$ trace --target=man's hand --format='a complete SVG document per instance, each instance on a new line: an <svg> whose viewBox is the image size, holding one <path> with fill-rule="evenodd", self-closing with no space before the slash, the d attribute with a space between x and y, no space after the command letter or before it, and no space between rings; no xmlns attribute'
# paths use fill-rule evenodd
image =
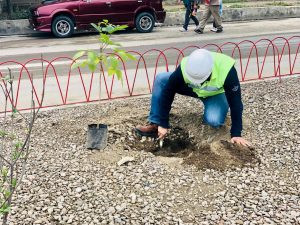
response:
<svg viewBox="0 0 300 225"><path fill-rule="evenodd" d="M242 144L241 145L250 147L251 145L252 144L243 138L241 137L232 137L231 140L232 143Z"/></svg>
<svg viewBox="0 0 300 225"><path fill-rule="evenodd" d="M158 137L159 139L163 139L166 135L168 133L168 129L166 128L164 128L160 126L158 126Z"/></svg>

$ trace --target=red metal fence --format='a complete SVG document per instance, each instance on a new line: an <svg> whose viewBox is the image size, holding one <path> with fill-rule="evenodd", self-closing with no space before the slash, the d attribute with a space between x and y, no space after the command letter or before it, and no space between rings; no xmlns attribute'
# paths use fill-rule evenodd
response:
<svg viewBox="0 0 300 225"><path fill-rule="evenodd" d="M114 76L108 77L105 70L99 68L98 73L90 73L81 68L75 70L71 70L71 66L74 61L68 57L58 57L52 60L48 60L41 58L30 59L24 63L13 61L0 62L0 77L5 78L8 74L8 68L13 68L14 72L13 93L14 97L3 78L1 82L0 107L0 113L12 109L8 106L13 104L18 110L24 110L32 108L31 99L35 101L35 107L50 107L89 102L126 97L148 94L151 93L152 88L155 77L159 72L175 70L182 58L193 50L199 48L205 48L212 51L221 52L230 55L236 59L236 67L240 77L241 82L273 78L279 78L292 75L300 74L300 58L299 54L300 44L300 36L293 36L289 38L278 37L271 40L267 39L261 39L257 41L245 40L238 43L231 42L227 42L221 45L209 44L202 46L189 46L183 49L173 47L162 50L152 49L142 53L135 51L129 52L135 55L137 60L133 62L131 61L121 62L121 66L123 71L123 82L117 81ZM40 69L40 76L35 74L37 64ZM8 108L4 108L7 101Z"/></svg>

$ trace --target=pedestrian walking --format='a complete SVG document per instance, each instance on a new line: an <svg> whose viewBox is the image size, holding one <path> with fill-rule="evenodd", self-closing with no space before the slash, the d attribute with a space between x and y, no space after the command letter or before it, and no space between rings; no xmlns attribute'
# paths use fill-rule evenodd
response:
<svg viewBox="0 0 300 225"><path fill-rule="evenodd" d="M212 32L217 32L217 26L214 18L213 23L213 27L211 29ZM222 0L220 0L219 11L220 16L222 19L222 11L223 7L222 4Z"/></svg>
<svg viewBox="0 0 300 225"><path fill-rule="evenodd" d="M186 9L184 24L182 28L179 31L183 32L187 32L190 20L191 19L193 20L196 26L196 28L199 24L199 22L196 16L196 13L199 6L199 0L193 0L195 1L189 0L183 0L184 5ZM178 4L180 4L181 0L178 0Z"/></svg>
<svg viewBox="0 0 300 225"><path fill-rule="evenodd" d="M158 74L155 80L152 94L150 111L147 125L138 125L136 128L136 133L143 136L159 137L159 139L163 139L167 134L169 127L169 115L174 97L176 93L187 96L197 98L203 102L204 106L204 111L203 122L211 126L217 128L223 125L229 108L231 116L231 142L241 144L248 147L251 144L241 136L242 128L242 118L243 104L241 98L241 94L240 85L237 72L234 66L235 60L228 56L220 53L212 52L202 49L197 49L190 56L183 58L180 64L174 72L169 72Z"/></svg>
<svg viewBox="0 0 300 225"><path fill-rule="evenodd" d="M217 28L216 32L218 33L223 31L222 22L219 9L220 7L220 0L205 0L205 6L203 14L201 17L200 22L196 29L194 31L199 34L202 34L208 20L211 16L212 15L214 19L216 28Z"/></svg>

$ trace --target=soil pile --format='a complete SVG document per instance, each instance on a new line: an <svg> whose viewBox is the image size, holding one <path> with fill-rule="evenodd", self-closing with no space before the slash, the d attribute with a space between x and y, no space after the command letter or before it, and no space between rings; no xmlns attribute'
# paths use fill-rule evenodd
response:
<svg viewBox="0 0 300 225"><path fill-rule="evenodd" d="M159 146L159 141L154 138L134 136L128 136L125 140L125 144L126 148L134 149L138 151L144 151L153 153L155 156L183 158L182 165L194 165L200 169L212 169L223 170L227 168L248 166L260 162L255 155L254 147L246 147L229 142L230 118L223 127L216 129L202 123L201 115L194 113L187 113L180 116L171 115L171 120L174 125L167 137L165 139L162 147ZM135 121L134 124L138 124L139 121ZM145 122L141 119L140 123ZM132 133L127 131L127 133Z"/></svg>

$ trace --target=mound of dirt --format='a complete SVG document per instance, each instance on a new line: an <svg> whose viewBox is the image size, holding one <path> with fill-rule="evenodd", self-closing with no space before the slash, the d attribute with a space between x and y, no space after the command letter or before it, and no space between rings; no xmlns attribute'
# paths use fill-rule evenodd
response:
<svg viewBox="0 0 300 225"><path fill-rule="evenodd" d="M193 165L200 169L210 169L223 170L228 168L237 167L250 166L253 164L259 163L259 160L255 154L254 148L246 147L229 142L229 126L228 121L222 128L215 129L201 123L201 119L195 121L195 115L189 115L178 117L172 115L172 120L175 126L171 130L171 131L165 139L162 147L159 146L159 141L154 138L149 138L136 136L133 138L126 139L125 144L131 149L150 152L157 156L182 158L183 164Z"/></svg>

